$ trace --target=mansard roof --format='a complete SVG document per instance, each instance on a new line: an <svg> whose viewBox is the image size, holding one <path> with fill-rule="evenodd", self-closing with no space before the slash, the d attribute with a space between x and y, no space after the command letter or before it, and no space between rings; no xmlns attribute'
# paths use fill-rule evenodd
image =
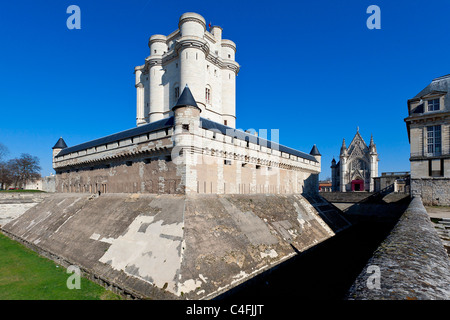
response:
<svg viewBox="0 0 450 320"><path fill-rule="evenodd" d="M172 127L174 122L172 117L167 118L147 124L134 128L123 131L97 139L90 141L68 148L63 149L57 156L62 156L71 153L110 143L121 140L144 134L159 130L166 128Z"/></svg>
<svg viewBox="0 0 450 320"><path fill-rule="evenodd" d="M431 83L422 90L413 98L408 101L418 100L426 97L430 95L439 94L445 94L445 101L444 105L446 110L449 111L450 109L450 74L444 76L433 79Z"/></svg>

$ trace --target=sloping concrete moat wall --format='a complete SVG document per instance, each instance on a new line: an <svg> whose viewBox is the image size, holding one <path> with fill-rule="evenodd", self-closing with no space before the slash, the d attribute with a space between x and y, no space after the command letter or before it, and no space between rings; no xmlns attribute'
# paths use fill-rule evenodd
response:
<svg viewBox="0 0 450 320"><path fill-rule="evenodd" d="M320 217L314 207L300 195L197 195L107 194L99 196L69 193L51 195L16 219L4 226L2 232L63 265L76 265L91 278L122 293L138 298L165 299L210 299L296 255L296 251L304 251L334 236L334 232Z"/></svg>
<svg viewBox="0 0 450 320"><path fill-rule="evenodd" d="M12 220L18 217L32 207L50 195L46 193L36 192L29 192L31 193L23 192L6 192L4 193L0 193L0 227L6 224Z"/></svg>
<svg viewBox="0 0 450 320"><path fill-rule="evenodd" d="M429 216L422 203L420 197L414 197L406 210L390 234L377 249L351 288L348 294L348 299L365 300L363 299L376 300L388 299L392 300L423 299L427 300L442 299L446 300L450 299L450 261L440 239L431 223Z"/></svg>

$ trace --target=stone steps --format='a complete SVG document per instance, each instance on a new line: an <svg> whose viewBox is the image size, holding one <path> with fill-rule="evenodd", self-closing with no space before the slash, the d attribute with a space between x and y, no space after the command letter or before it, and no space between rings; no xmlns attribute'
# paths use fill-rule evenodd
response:
<svg viewBox="0 0 450 320"><path fill-rule="evenodd" d="M432 221L432 223L438 235L442 242L450 257L450 218L441 218L437 221Z"/></svg>

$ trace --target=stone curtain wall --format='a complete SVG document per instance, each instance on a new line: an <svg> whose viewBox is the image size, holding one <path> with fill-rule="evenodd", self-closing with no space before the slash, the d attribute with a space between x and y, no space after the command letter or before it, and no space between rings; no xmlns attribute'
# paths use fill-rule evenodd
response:
<svg viewBox="0 0 450 320"><path fill-rule="evenodd" d="M421 179L411 179L411 196L420 196L422 199L424 205L450 205L450 178L437 178Z"/></svg>
<svg viewBox="0 0 450 320"><path fill-rule="evenodd" d="M349 291L348 299L353 300L446 300L450 299L450 262L446 251L430 220L429 216L422 203L420 197L414 197L407 209L391 233L375 252Z"/></svg>

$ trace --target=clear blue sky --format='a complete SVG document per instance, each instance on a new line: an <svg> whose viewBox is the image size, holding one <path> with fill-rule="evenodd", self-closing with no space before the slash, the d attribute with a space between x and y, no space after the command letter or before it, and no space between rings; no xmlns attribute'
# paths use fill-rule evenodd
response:
<svg viewBox="0 0 450 320"><path fill-rule="evenodd" d="M449 73L450 0L407 1L363 0L267 1L263 0L191 1L164 1L142 0L125 1L43 0L2 2L0 6L0 141L9 148L11 158L27 152L40 158L43 176L54 172L51 165L51 149L61 135L70 146L134 127L136 114L133 67L143 64L149 54L148 39L153 34L168 34L177 29L178 19L183 12L198 12L210 23L223 27L223 36L237 43L236 61L242 66L237 79L237 127L243 129L280 129L280 144L308 152L315 143L323 156L321 179L330 176L330 163L333 156L338 157L343 137L349 144L358 127L367 144L372 133L380 156L379 171L409 171L409 146L404 119L407 115L407 99L412 98L434 78ZM367 7L373 4L381 8L381 30L370 30L366 27ZM66 8L73 3L81 8L81 30L68 30Z"/></svg>

